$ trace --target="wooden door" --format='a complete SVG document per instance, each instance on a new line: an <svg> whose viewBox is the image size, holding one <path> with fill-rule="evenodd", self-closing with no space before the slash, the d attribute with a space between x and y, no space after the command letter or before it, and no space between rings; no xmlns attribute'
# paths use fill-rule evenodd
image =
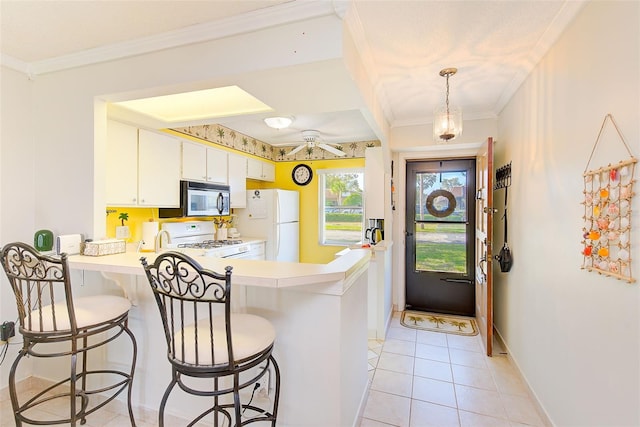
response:
<svg viewBox="0 0 640 427"><path fill-rule="evenodd" d="M493 300L492 277L493 242L492 229L494 211L493 204L493 138L489 138L480 148L476 158L476 184L477 188L476 199L476 248L475 252L476 264L475 291L476 299L476 318L487 356L492 356L493 326Z"/></svg>

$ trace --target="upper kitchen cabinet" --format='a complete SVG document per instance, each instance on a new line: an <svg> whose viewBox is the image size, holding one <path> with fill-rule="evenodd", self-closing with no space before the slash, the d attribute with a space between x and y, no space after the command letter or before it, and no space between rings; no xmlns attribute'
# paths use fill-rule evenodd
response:
<svg viewBox="0 0 640 427"><path fill-rule="evenodd" d="M383 153L381 147L370 147L365 150L365 211L366 218L374 218L385 219L385 195L387 190L383 160Z"/></svg>
<svg viewBox="0 0 640 427"><path fill-rule="evenodd" d="M228 184L228 165L227 161L228 153L225 151L212 148L202 144L182 141L182 178L186 180L190 180L217 183L224 184Z"/></svg>
<svg viewBox="0 0 640 427"><path fill-rule="evenodd" d="M263 161L253 158L247 158L247 178L252 179L273 182L275 181L275 165L272 163Z"/></svg>
<svg viewBox="0 0 640 427"><path fill-rule="evenodd" d="M151 132L140 128L139 133L138 172L138 189L139 201L137 205L159 207L180 207L180 200L179 182L180 178L180 153L181 145L178 139L169 135Z"/></svg>
<svg viewBox="0 0 640 427"><path fill-rule="evenodd" d="M246 157L229 153L228 156L228 183L230 187L230 208L246 208L246 181L247 159Z"/></svg>
<svg viewBox="0 0 640 427"><path fill-rule="evenodd" d="M107 169L106 200L108 205L119 206L179 207L179 196L180 166L180 141L168 135L152 132L110 120L109 119L107 131Z"/></svg>
<svg viewBox="0 0 640 427"><path fill-rule="evenodd" d="M138 157L138 131L137 127L131 126L118 122L109 120L107 130L107 157L106 180L106 199L108 205L117 206L133 206L137 205L138 195L137 191Z"/></svg>

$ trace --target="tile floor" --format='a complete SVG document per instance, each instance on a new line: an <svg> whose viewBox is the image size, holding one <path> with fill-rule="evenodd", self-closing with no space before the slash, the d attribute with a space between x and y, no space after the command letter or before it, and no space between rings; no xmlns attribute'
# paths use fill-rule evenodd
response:
<svg viewBox="0 0 640 427"><path fill-rule="evenodd" d="M491 358L484 356L480 336L470 337L411 329L401 326L399 312L394 317L385 341L369 340L369 374L370 390L360 427L381 427L390 426L423 427L433 426L442 427L501 427L546 426L536 409L521 378L506 356L495 356ZM114 427L129 426L129 421L125 406L116 400L87 419L87 427ZM6 387L0 395L0 427L14 426L13 415ZM157 426L157 413L136 407L134 413L138 427ZM57 400L39 413L43 418L51 414L64 415L69 403ZM167 427L186 425L185 421L168 415ZM26 383L20 393L31 396L32 390L40 385Z"/></svg>
<svg viewBox="0 0 640 427"><path fill-rule="evenodd" d="M480 335L472 337L411 329L400 325L400 312L394 316L384 343L383 341L369 340L369 372L370 390L360 427L400 426L417 427L435 426L440 427L477 427L484 426L499 427L546 426L520 376L507 357L503 355L488 357L484 355Z"/></svg>

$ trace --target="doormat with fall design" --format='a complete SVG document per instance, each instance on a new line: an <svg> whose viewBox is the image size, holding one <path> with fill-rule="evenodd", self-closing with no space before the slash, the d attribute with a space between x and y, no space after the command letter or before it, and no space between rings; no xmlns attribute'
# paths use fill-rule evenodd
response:
<svg viewBox="0 0 640 427"><path fill-rule="evenodd" d="M463 317L444 314L410 311L403 311L401 318L401 324L406 327L416 329L470 336L477 335L478 331L476 324L475 319L468 317Z"/></svg>

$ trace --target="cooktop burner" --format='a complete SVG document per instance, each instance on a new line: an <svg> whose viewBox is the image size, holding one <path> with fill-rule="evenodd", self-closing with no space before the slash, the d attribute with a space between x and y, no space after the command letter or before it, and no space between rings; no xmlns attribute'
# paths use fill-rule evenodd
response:
<svg viewBox="0 0 640 427"><path fill-rule="evenodd" d="M229 239L225 240L207 240L200 242L185 243L181 243L177 244L178 249L179 248L207 249L223 247L228 246L235 245L243 243L243 241L238 239Z"/></svg>

